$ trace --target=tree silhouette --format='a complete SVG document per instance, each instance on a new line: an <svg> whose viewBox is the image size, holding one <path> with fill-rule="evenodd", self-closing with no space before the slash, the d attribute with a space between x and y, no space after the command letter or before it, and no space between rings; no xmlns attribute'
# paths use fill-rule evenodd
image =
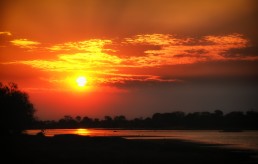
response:
<svg viewBox="0 0 258 164"><path fill-rule="evenodd" d="M220 110L216 110L213 112L206 112L208 111L200 112L186 113L179 111L168 113L155 113L150 117L144 118L140 117L129 120L127 120L125 116L121 115L115 116L113 118L110 116L104 116L104 119L91 118L86 116L82 117L78 116L74 118L68 115L65 116L57 122L53 120L47 121L38 121L38 127L39 129L43 127L48 128L114 128L137 129L198 129L230 131L249 130L258 130L258 112L254 110L249 111L245 112L233 111L229 113L225 114Z"/></svg>
<svg viewBox="0 0 258 164"><path fill-rule="evenodd" d="M65 115L64 117L59 120L59 124L62 124L60 125L65 126L71 128L75 128L77 126L77 122L74 118L73 120L73 117L69 115Z"/></svg>
<svg viewBox="0 0 258 164"><path fill-rule="evenodd" d="M27 128L29 128L35 120L34 114L35 110L33 105L29 100L28 94L19 90L17 84L13 83L9 83L8 85L4 85L0 82L0 109L1 107L0 114L0 118L2 129L1 129L4 133L5 134L9 134L20 133Z"/></svg>

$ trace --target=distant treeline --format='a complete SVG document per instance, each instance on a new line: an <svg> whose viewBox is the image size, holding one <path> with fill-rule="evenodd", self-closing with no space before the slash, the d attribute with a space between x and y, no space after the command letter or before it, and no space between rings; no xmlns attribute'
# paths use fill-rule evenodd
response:
<svg viewBox="0 0 258 164"><path fill-rule="evenodd" d="M93 118L77 116L75 117L69 116L65 116L57 121L38 121L34 124L34 128L39 128L43 129L52 128L114 128L137 129L207 129L230 130L258 130L258 112L254 111L240 112L242 111L236 111L225 114L220 110L216 110L213 112L201 112L185 113L180 111L169 113L156 113L151 116L153 117L141 118L137 118L129 120L123 115L113 117L109 116L106 116L102 119Z"/></svg>
<svg viewBox="0 0 258 164"><path fill-rule="evenodd" d="M0 116L1 134L8 135L19 134L25 130L34 128L36 129L59 128L114 128L137 129L208 129L239 130L258 130L258 112L253 110L245 112L236 111L225 114L220 110L216 110L212 113L208 112L201 112L185 113L180 111L168 113L156 113L151 116L153 117L129 119L122 115L113 117L109 116L106 116L102 119L77 116L76 117L66 116L57 121L44 121L38 120L35 116L36 109L35 109L33 104L29 101L29 97L27 93L19 90L17 84L13 83L4 84L0 82Z"/></svg>

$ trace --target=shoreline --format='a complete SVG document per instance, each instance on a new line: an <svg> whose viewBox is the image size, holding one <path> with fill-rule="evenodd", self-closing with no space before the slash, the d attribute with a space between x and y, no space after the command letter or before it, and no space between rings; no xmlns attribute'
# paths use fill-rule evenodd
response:
<svg viewBox="0 0 258 164"><path fill-rule="evenodd" d="M69 163L135 163L179 163L183 164L188 163L207 163L211 164L220 163L242 163L240 164L249 163L258 163L258 159L257 156L258 152L245 150L226 148L219 144L207 144L175 139L127 139L120 137L113 136L107 137L93 137L74 135L57 135L53 137L35 136L22 135L20 136L5 138L3 143L6 154L13 157L8 160L9 161L24 163L60 163L64 164Z"/></svg>
<svg viewBox="0 0 258 164"><path fill-rule="evenodd" d="M255 139L258 135L257 131L253 131L235 132L225 132L221 133L220 131L214 130L145 130L133 130L115 129L117 130L111 129L47 129L42 132L47 136L53 136L57 134L76 134L86 136L115 136L122 137L128 139L177 139L186 140L194 142L198 142L208 144L215 144L228 145L227 147L255 150L258 151L258 141ZM42 133L38 130L30 130L27 134L35 135L38 133ZM250 142L249 140L250 137Z"/></svg>

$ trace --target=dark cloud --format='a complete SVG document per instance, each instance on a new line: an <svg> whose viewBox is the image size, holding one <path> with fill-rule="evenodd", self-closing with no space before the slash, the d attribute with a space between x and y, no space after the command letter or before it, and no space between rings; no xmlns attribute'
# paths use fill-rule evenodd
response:
<svg viewBox="0 0 258 164"><path fill-rule="evenodd" d="M158 79L127 79L120 81L112 82L108 82L104 84L103 85L121 88L128 88L133 89L133 88L137 89L150 88L154 87L155 88L162 88L170 86L172 86L183 83L183 81L182 80L174 79L166 77Z"/></svg>
<svg viewBox="0 0 258 164"><path fill-rule="evenodd" d="M181 43L180 43L181 45L190 46L197 46L195 45L199 46L201 45L203 46L214 45L215 43L211 41L209 41L205 39L205 35L196 36L192 36L192 38L190 34L188 37L189 38L184 39L186 38L179 36L180 40L181 38Z"/></svg>
<svg viewBox="0 0 258 164"><path fill-rule="evenodd" d="M229 58L236 57L243 57L258 56L258 47L254 46L252 47L237 48L233 48L228 50L221 53L222 56L227 57L231 57Z"/></svg>
<svg viewBox="0 0 258 164"><path fill-rule="evenodd" d="M204 49L188 49L190 50L185 50L186 53L195 54L205 54L209 52L210 51L208 51Z"/></svg>
<svg viewBox="0 0 258 164"><path fill-rule="evenodd" d="M111 52L113 51L106 52L113 55L116 55L120 57L137 56L143 56L148 55L145 52L145 51L150 50L161 50L162 48L163 47L159 45L155 45L139 44L134 44L136 45L128 44L115 43L111 45L107 45L103 47L108 48L106 49L110 48L117 51ZM104 50L103 52L105 52Z"/></svg>
<svg viewBox="0 0 258 164"><path fill-rule="evenodd" d="M172 56L178 58L187 57L202 58L209 58L209 56L205 56L205 54L206 54L210 51L208 51L204 49L191 49L183 51L186 53L176 55Z"/></svg>

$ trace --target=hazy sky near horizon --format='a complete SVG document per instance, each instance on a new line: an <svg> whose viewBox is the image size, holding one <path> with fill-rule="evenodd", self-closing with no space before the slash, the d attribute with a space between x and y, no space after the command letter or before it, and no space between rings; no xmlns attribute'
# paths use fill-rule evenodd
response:
<svg viewBox="0 0 258 164"><path fill-rule="evenodd" d="M150 116L154 113L180 111L190 112L199 111L213 111L217 109L227 111L258 109L258 20L258 4L256 0L150 0L37 0L1 0L0 5L0 81L4 83L11 82L17 83L20 89L28 93L37 110L37 116L42 119L57 119L67 115L77 115L102 118L106 115L124 115L129 118ZM85 77L87 82L85 86L78 86L76 81L78 77Z"/></svg>

